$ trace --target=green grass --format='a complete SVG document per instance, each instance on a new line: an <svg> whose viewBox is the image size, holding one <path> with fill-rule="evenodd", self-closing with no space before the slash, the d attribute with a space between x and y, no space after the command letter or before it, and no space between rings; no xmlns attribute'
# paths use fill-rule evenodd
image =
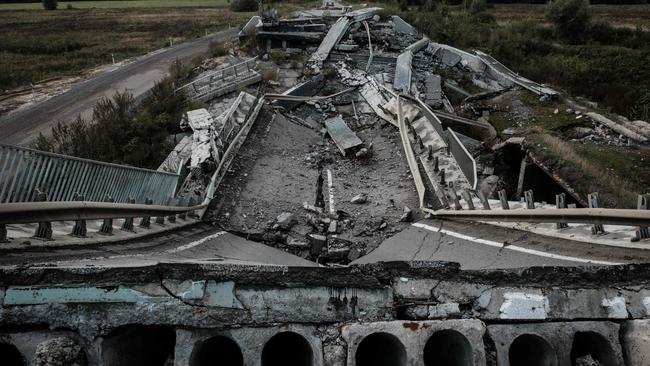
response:
<svg viewBox="0 0 650 366"><path fill-rule="evenodd" d="M0 54L0 91L55 77L72 76L90 68L112 63L112 54L117 62L167 46L171 37L177 43L203 36L206 32L213 32L243 23L250 17L252 13L234 13L224 8L207 8L184 7L180 8L138 8L59 10L55 11L31 10L16 10L0 12ZM154 4L158 1L146 1Z"/></svg>
<svg viewBox="0 0 650 366"><path fill-rule="evenodd" d="M137 0L131 1L128 0L124 1L88 1L58 2L58 11L67 10L67 6L69 5L76 9L89 9L93 8L102 9L131 8L172 7L224 7L228 5L228 0ZM0 11L5 10L31 10L42 9L41 2L35 3L6 3L0 4Z"/></svg>

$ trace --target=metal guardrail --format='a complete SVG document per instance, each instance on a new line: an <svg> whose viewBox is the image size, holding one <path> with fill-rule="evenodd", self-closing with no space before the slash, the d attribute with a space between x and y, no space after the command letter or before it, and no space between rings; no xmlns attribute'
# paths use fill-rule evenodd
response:
<svg viewBox="0 0 650 366"><path fill-rule="evenodd" d="M239 78L247 75L254 76L258 76L258 74L255 70L255 63L258 57L254 57L240 63L221 69L214 71L180 87L176 88L174 92L185 90L196 99L200 99L205 95L209 95L214 89L228 86L229 84L236 83Z"/></svg>
<svg viewBox="0 0 650 366"><path fill-rule="evenodd" d="M426 188L420 173L419 167L408 136L408 130L402 115L401 100L401 96L397 96L397 114L398 126L400 135L407 160L418 194L419 202L419 207L424 207L424 200L426 192Z"/></svg>
<svg viewBox="0 0 650 366"><path fill-rule="evenodd" d="M47 192L48 201L72 201L76 192L89 201L104 201L108 195L118 202L125 202L132 197L138 202L144 202L148 197L156 204L167 204L169 199L174 195L179 175L170 173L124 166L40 151L26 148L0 144L0 203L27 202L36 200L36 189Z"/></svg>
<svg viewBox="0 0 650 366"><path fill-rule="evenodd" d="M441 218L458 219L475 221L496 222L522 222L545 223L574 223L610 225L639 226L650 226L650 210L617 209L595 208L576 208L568 209L545 209L529 210L525 209L515 210L451 210L447 209L434 211L435 216Z"/></svg>
<svg viewBox="0 0 650 366"><path fill-rule="evenodd" d="M41 202L9 203L0 205L0 225L9 224L19 224L40 222L61 221L92 220L166 216L181 214L202 209L206 205L201 205L186 207L120 203L112 203L77 201L70 202Z"/></svg>
<svg viewBox="0 0 650 366"><path fill-rule="evenodd" d="M472 189L476 189L477 183L478 182L477 173L476 161L461 142L455 132L450 128L447 129L450 137L447 142L450 151L470 185Z"/></svg>

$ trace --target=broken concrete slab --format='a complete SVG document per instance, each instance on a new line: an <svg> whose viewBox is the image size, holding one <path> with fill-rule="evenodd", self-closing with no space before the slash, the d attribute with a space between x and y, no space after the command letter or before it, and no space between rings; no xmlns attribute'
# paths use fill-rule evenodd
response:
<svg viewBox="0 0 650 366"><path fill-rule="evenodd" d="M326 120L325 123L328 133L344 156L346 156L360 147L363 143L358 137L347 125L340 115L339 116Z"/></svg>
<svg viewBox="0 0 650 366"><path fill-rule="evenodd" d="M325 84L325 79L323 75L319 74L306 81L291 88L282 93L283 95L300 96L307 96L311 97L317 94L321 91ZM299 105L303 103L302 101L284 100L278 100L274 104L285 109L286 110L290 110L295 108Z"/></svg>

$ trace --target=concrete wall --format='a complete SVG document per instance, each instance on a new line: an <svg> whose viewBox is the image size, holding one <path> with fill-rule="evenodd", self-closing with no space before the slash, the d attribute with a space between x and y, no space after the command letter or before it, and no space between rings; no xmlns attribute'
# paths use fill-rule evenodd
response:
<svg viewBox="0 0 650 366"><path fill-rule="evenodd" d="M53 339L63 339L81 347L89 366L153 365L202 366L221 356L243 366L270 366L275 364L356 366L375 365L500 365L535 364L530 355L542 365L571 365L576 358L589 355L604 365L650 365L650 283L650 266L639 265L613 268L534 268L525 270L464 272L449 264L412 262L324 269L275 266L182 265L178 264L138 268L86 268L28 269L12 272L0 270L0 359L6 363L10 352L19 351L25 365L30 365L57 344ZM67 353L75 347L65 347Z"/></svg>

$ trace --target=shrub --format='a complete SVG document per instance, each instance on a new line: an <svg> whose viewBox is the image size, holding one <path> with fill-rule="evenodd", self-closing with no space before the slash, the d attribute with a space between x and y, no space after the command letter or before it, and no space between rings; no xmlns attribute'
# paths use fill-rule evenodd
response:
<svg viewBox="0 0 650 366"><path fill-rule="evenodd" d="M591 15L589 0L553 0L547 6L545 16L548 20L554 24L557 32L563 37L573 42L583 40L590 23Z"/></svg>
<svg viewBox="0 0 650 366"><path fill-rule="evenodd" d="M214 57L219 57L224 56L228 53L228 49L221 44L216 42L211 42L209 46L211 56Z"/></svg>
<svg viewBox="0 0 650 366"><path fill-rule="evenodd" d="M257 0L233 0L230 4L230 9L235 12L246 12L257 11L258 9L258 4Z"/></svg>
<svg viewBox="0 0 650 366"><path fill-rule="evenodd" d="M57 0L42 0L42 4L44 9L47 10L56 10L58 6Z"/></svg>
<svg viewBox="0 0 650 366"><path fill-rule="evenodd" d="M487 0L471 0L471 2L469 5L469 9L470 13L475 14L484 13L487 9Z"/></svg>

